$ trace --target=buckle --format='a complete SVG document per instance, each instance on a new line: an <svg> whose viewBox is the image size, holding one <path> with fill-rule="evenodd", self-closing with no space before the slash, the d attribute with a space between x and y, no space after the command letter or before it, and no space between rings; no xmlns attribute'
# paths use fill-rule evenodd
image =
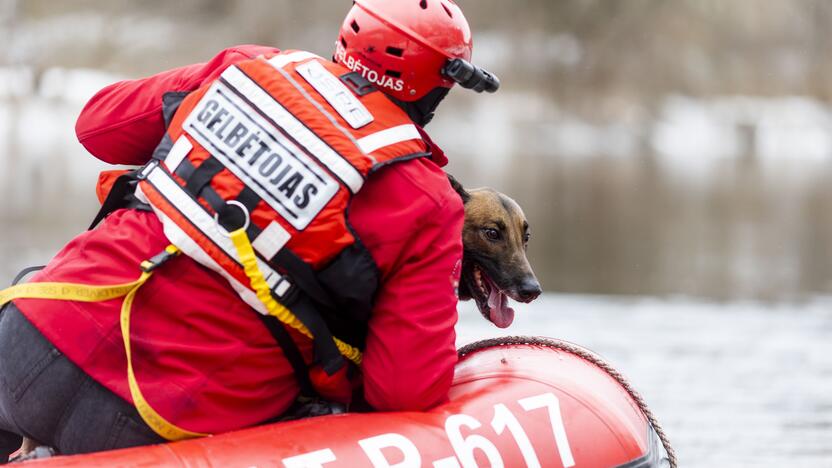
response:
<svg viewBox="0 0 832 468"><path fill-rule="evenodd" d="M150 174L154 170L160 165L160 161L156 159L151 159L145 166L138 170L136 177L137 180L145 180Z"/></svg>
<svg viewBox="0 0 832 468"><path fill-rule="evenodd" d="M231 237L231 232L240 229L247 230L251 224L251 217L249 212L245 205L238 201L234 200L228 200L226 203L221 209L224 220L232 220L231 213L230 211L226 211L227 208L234 207L238 208L242 213L243 217L241 227L234 226L229 229L226 228L220 219L221 215L220 211L217 211L214 216L214 220L221 235L227 237Z"/></svg>
<svg viewBox="0 0 832 468"><path fill-rule="evenodd" d="M181 253L179 249L173 246L170 246L162 252L149 259L142 262L140 266L142 271L146 273L150 273Z"/></svg>
<svg viewBox="0 0 832 468"><path fill-rule="evenodd" d="M378 90L376 86L366 78L360 72L352 72L344 75L340 76L340 80L355 94L360 97Z"/></svg>

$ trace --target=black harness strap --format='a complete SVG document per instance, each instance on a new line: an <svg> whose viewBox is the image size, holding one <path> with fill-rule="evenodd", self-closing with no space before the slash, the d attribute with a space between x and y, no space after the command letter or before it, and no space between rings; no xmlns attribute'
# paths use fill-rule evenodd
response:
<svg viewBox="0 0 832 468"><path fill-rule="evenodd" d="M213 162L220 163L215 159L206 160L198 169L190 161L186 159L180 162L174 173L181 178L194 186L201 185L199 192L192 192L190 187L186 187L187 192L197 198L202 197L218 214L222 211L226 204L225 200L211 187L210 180L224 168L221 164L218 168Z"/></svg>
<svg viewBox="0 0 832 468"><path fill-rule="evenodd" d="M340 369L346 362L335 344L333 336L322 317L312 302L307 294L299 294L294 301L290 301L286 305L299 320L307 327L314 337L313 344L316 360L328 375L332 375Z"/></svg>
<svg viewBox="0 0 832 468"><path fill-rule="evenodd" d="M190 94L190 91L171 91L163 94L162 98L163 104L162 108L163 112L163 116L165 123L165 128L168 128L176 112L187 95Z"/></svg>
<svg viewBox="0 0 832 468"><path fill-rule="evenodd" d="M45 265L38 266L34 266L25 268L16 275L11 284L13 286L18 284L28 275L34 272L39 271L45 268Z"/></svg>
<svg viewBox="0 0 832 468"><path fill-rule="evenodd" d="M282 349L293 370L299 385L301 397L316 397L316 393L309 377L307 365L302 356L296 344L282 324L273 316L266 316L261 314L257 314L263 323L275 339Z"/></svg>
<svg viewBox="0 0 832 468"><path fill-rule="evenodd" d="M271 259L266 261L274 270L287 272L295 285L313 299L318 304L331 309L336 307L335 303L330 294L320 283L314 270L309 265L288 249L283 248ZM191 194L200 196L206 200L216 212L221 213L226 203L209 184L210 180L225 167L220 161L213 157L204 161L201 166L196 167L187 159L182 161L176 169L176 175L187 181L186 190ZM262 199L251 188L245 187L238 195L236 200L243 204L250 214L257 206ZM251 223L247 233L253 242L261 231L255 224Z"/></svg>
<svg viewBox="0 0 832 468"><path fill-rule="evenodd" d="M217 159L212 157L202 162L202 164L194 170L192 174L186 180L186 190L192 194L201 195L201 192L203 188L207 186L214 177L226 167Z"/></svg>
<svg viewBox="0 0 832 468"><path fill-rule="evenodd" d="M174 174L175 174L184 180L188 181L195 171L196 167L187 159L183 159L175 169Z"/></svg>
<svg viewBox="0 0 832 468"><path fill-rule="evenodd" d="M339 370L346 362L340 353L334 341L333 336L318 308L318 304L328 308L334 308L335 304L331 296L319 282L312 267L284 247L268 263L277 271L285 271L299 290L293 295L291 291L283 298L279 298L309 330L315 338L313 342L316 359L327 374L331 375ZM210 185L211 180L226 167L216 158L212 157L207 159L197 168L188 160L181 161L175 173L186 181L185 190L206 200L218 214L220 222L224 227L241 225L233 216L239 215L239 209L227 210L227 204ZM278 342L301 380L299 370L303 359L292 362L290 356L299 354L279 332L282 327L278 322L276 327L265 322L270 331ZM262 199L251 189L246 187L235 198L251 213ZM262 231L251 222L248 233L253 241ZM303 363L303 375L306 375L306 365Z"/></svg>
<svg viewBox="0 0 832 468"><path fill-rule="evenodd" d="M261 199L250 187L247 186L237 195L236 200L242 204L251 213L256 209L261 200Z"/></svg>
<svg viewBox="0 0 832 468"><path fill-rule="evenodd" d="M249 187L247 185L237 196L236 201L242 204L248 212L250 217L262 199ZM251 222L247 230L247 234L252 242L260 235L261 229L253 222Z"/></svg>
<svg viewBox="0 0 832 468"><path fill-rule="evenodd" d="M272 268L285 270L300 290L314 302L326 308L334 309L336 305L329 292L320 283L315 272L310 265L305 262L288 249L284 247L268 263Z"/></svg>
<svg viewBox="0 0 832 468"><path fill-rule="evenodd" d="M89 226L88 230L94 229L106 216L115 211L122 208L132 208L147 211L152 210L149 206L136 199L134 193L138 180L137 175L137 171L131 171L122 175L117 178L98 212Z"/></svg>

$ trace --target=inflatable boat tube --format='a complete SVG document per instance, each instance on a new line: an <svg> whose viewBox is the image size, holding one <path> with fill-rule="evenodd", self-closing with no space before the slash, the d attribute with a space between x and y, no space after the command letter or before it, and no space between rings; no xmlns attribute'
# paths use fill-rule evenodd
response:
<svg viewBox="0 0 832 468"><path fill-rule="evenodd" d="M25 464L44 466L84 467L105 466L238 467L428 467L444 468L459 467L653 467L666 466L667 459L640 398L584 349L560 341L538 338L509 338L477 343L461 349L449 402L426 413L404 412L398 413L342 414L268 425L216 436L160 445L32 461Z"/></svg>

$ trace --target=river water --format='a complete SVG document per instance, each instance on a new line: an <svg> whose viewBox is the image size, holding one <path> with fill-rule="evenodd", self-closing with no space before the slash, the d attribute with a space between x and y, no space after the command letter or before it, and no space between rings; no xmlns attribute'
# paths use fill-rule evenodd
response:
<svg viewBox="0 0 832 468"><path fill-rule="evenodd" d="M801 304L715 303L684 299L624 298L547 294L531 305L516 305L516 322L507 330L500 330L485 322L470 302L462 305L457 342L462 345L478 339L502 335L545 335L577 343L598 353L620 370L643 396L668 434L683 467L832 467L832 298L818 298Z"/></svg>

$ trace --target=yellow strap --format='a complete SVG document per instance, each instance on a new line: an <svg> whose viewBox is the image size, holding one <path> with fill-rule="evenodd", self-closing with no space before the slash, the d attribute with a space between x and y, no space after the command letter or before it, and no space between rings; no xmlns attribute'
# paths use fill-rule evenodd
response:
<svg viewBox="0 0 832 468"><path fill-rule="evenodd" d="M287 308L278 302L272 297L270 289L264 277L257 264L257 260L245 229L239 229L230 233L231 238L238 252L239 258L258 298L266 307L269 314L276 317L279 321L303 334L310 339L314 339L313 335L303 323ZM358 349L334 337L335 343L341 354L357 365L361 364L362 354Z"/></svg>
<svg viewBox="0 0 832 468"><path fill-rule="evenodd" d="M158 265L148 260L141 263L144 271L136 281L122 284L97 286L56 282L32 283L17 285L0 292L0 307L11 301L18 299L44 299L89 302L102 302L124 297L120 315L120 322L127 363L128 384L132 398L139 414L152 430L167 440L173 441L210 435L185 430L168 421L151 407L141 392L133 369L130 339L130 321L132 304L139 289L152 275L153 269ZM175 255L179 254L179 249L171 245L166 248L167 255Z"/></svg>
<svg viewBox="0 0 832 468"><path fill-rule="evenodd" d="M51 299L84 302L102 302L126 296L138 283L138 281L128 283L113 285L94 286L70 283L53 282L33 283L20 284L0 291L0 307L11 301L19 299Z"/></svg>
<svg viewBox="0 0 832 468"><path fill-rule="evenodd" d="M193 432L183 429L168 421L152 408L143 395L140 389L133 369L130 336L130 323L132 303L138 290L151 276L153 272L143 272L136 285L125 297L121 308L120 321L122 336L127 359L127 370L129 389L135 406L142 419L159 435L167 440L173 441L206 436L210 434Z"/></svg>
<svg viewBox="0 0 832 468"><path fill-rule="evenodd" d="M126 355L128 382L131 396L139 414L152 430L167 440L173 441L210 435L186 430L168 421L152 408L141 392L133 367L130 337L130 323L132 304L139 289L152 276L155 265L148 260L142 263L144 271L135 282L113 285L95 286L67 283L31 283L14 286L0 292L0 306L17 299L48 299L87 302L101 302L124 297L120 314L120 325ZM266 306L269 313L285 324L297 330L310 339L314 338L311 332L289 309L275 301L258 265L252 246L244 229L231 232L231 237L238 251L246 273L259 300ZM362 354L358 349L334 337L337 348L346 358L358 365L361 364ZM166 247L166 252L171 255L176 255L180 251L173 245Z"/></svg>

